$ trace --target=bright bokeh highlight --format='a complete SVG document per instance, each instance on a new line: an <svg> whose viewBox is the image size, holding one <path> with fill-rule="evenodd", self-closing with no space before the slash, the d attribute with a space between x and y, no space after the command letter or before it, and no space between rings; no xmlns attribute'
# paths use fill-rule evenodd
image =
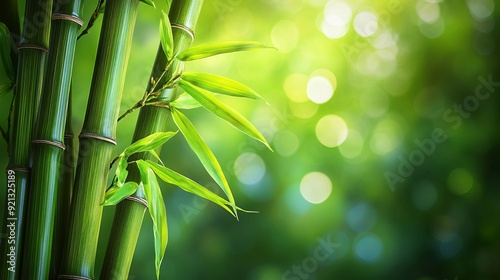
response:
<svg viewBox="0 0 500 280"><path fill-rule="evenodd" d="M332 189L332 185L331 181L329 177L323 173L319 172L312 172L305 175L302 179L300 185L300 192L303 198L307 201L313 204L319 204L323 202L330 196Z"/></svg>
<svg viewBox="0 0 500 280"><path fill-rule="evenodd" d="M348 135L348 128L346 122L340 117L336 115L327 115L320 119L316 125L316 136L320 143L327 147L335 147L341 145L346 139Z"/></svg>

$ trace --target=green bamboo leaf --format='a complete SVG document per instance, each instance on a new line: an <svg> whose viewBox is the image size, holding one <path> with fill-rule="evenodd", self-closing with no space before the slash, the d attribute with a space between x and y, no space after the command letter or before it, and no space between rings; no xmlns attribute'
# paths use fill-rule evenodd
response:
<svg viewBox="0 0 500 280"><path fill-rule="evenodd" d="M149 150L149 152L157 159L160 164L164 165L163 161L161 159L157 153L156 153L154 149Z"/></svg>
<svg viewBox="0 0 500 280"><path fill-rule="evenodd" d="M153 228L155 244L155 262L157 279L159 279L160 267L166 248L168 240L168 233L166 209L159 185L156 179L156 175L146 162L142 160L136 162L140 172L141 177L141 181L143 185L146 198L148 202L148 207L153 223Z"/></svg>
<svg viewBox="0 0 500 280"><path fill-rule="evenodd" d="M186 93L182 93L179 97L170 103L171 106L180 109L192 109L201 107L201 104L195 99L190 95Z"/></svg>
<svg viewBox="0 0 500 280"><path fill-rule="evenodd" d="M221 54L242 51L253 50L257 49L274 48L263 44L259 42L247 41L237 41L235 42L228 42L208 43L197 46L184 51L177 56L178 60L185 61L196 60Z"/></svg>
<svg viewBox="0 0 500 280"><path fill-rule="evenodd" d="M186 81L181 79L179 82L179 86L183 89L200 103L204 107L211 112L223 119L230 124L244 133L253 138L261 142L266 145L268 149L272 151L271 147L263 136L249 121L236 111L219 100L216 97L202 89L193 85Z"/></svg>
<svg viewBox="0 0 500 280"><path fill-rule="evenodd" d="M104 202L100 205L104 206L108 206L115 205L127 197L133 194L138 188L139 187L137 183L132 181L129 181L122 185L124 186L119 187L115 185L111 186L106 192Z"/></svg>
<svg viewBox="0 0 500 280"><path fill-rule="evenodd" d="M118 165L115 172L115 178L114 185L116 185L118 187L122 187L122 186L125 182L128 175L128 173L127 169L128 163L126 157L122 156L119 157Z"/></svg>
<svg viewBox="0 0 500 280"><path fill-rule="evenodd" d="M190 83L196 86L209 91L222 94L238 97L243 97L253 99L266 101L259 94L249 87L241 83L231 79L224 77L216 75L205 73L190 72L186 72L182 74L181 78Z"/></svg>
<svg viewBox="0 0 500 280"><path fill-rule="evenodd" d="M161 145L174 136L178 132L157 132L152 134L133 143L124 150L122 154L126 157L130 156L132 154L139 152L143 152L148 151L157 147Z"/></svg>
<svg viewBox="0 0 500 280"><path fill-rule="evenodd" d="M15 79L12 61L10 54L10 48L11 50L10 42L11 42L9 29L7 27L4 23L0 22L0 68L6 76L10 81L10 82L6 84L11 84Z"/></svg>
<svg viewBox="0 0 500 280"><path fill-rule="evenodd" d="M208 200L218 205L236 217L236 214L227 206L231 204L226 200L190 179L164 166L158 164L151 161L146 161L150 168L155 172L158 177L167 183L177 186L187 192L189 192Z"/></svg>
<svg viewBox="0 0 500 280"><path fill-rule="evenodd" d="M166 56L169 60L170 60L173 54L173 38L171 25L167 14L162 11L162 16L160 24L160 39L161 45Z"/></svg>
<svg viewBox="0 0 500 280"><path fill-rule="evenodd" d="M228 198L236 214L236 207L233 195L219 163L212 151L198 133L196 129L188 119L178 110L173 107L171 109L173 120L187 141L192 150L193 150L207 171L224 192Z"/></svg>
<svg viewBox="0 0 500 280"><path fill-rule="evenodd" d="M140 0L140 2L142 2L148 5L154 7L152 8L156 8L155 2L152 0Z"/></svg>

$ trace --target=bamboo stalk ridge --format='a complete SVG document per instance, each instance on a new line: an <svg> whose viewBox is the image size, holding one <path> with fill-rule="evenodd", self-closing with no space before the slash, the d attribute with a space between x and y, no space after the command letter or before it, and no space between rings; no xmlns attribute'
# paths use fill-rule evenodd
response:
<svg viewBox="0 0 500 280"><path fill-rule="evenodd" d="M5 224L2 230L9 238L2 241L2 270L0 274L0 279L19 279L20 265L22 258L22 244L25 222L26 202L28 198L28 194L30 171L30 161L31 142L33 137L34 121L37 117L38 107L42 86L46 57L49 45L50 24L51 24L50 16L52 8L52 1L42 1L28 0L26 3L23 28L18 47L18 58L14 106L12 124L12 135L9 142L9 164L7 173L14 179L7 184L13 187L7 189L4 217ZM13 211L9 211L8 206L15 204Z"/></svg>
<svg viewBox="0 0 500 280"><path fill-rule="evenodd" d="M143 194L139 190L136 194L118 204L116 210L108 245L100 279L126 279L128 275L147 205ZM173 28L174 54L189 48L194 38L194 30L204 0L192 0L186 1L174 0L169 11L169 16ZM167 122L171 112L165 107L146 106L140 109L132 143L156 132L162 132L167 130ZM160 44L151 75L153 77L159 77L169 62ZM158 88L178 74L184 63L176 60L172 63L170 68L158 84ZM129 169L129 179L140 183L140 175L135 165L130 164ZM176 88L166 89L159 95L158 99L170 100L176 92ZM141 153L131 156L130 160L144 159L155 160L150 154ZM152 83L148 82L147 91L151 89ZM161 148L157 148L158 155Z"/></svg>
<svg viewBox="0 0 500 280"><path fill-rule="evenodd" d="M77 39L79 29L83 23L77 16L82 12L83 0L72 0L62 6L52 14L51 47L49 54L45 79L42 95L40 116L39 114L36 137L33 141L33 163L31 181L32 187L30 192L29 209L26 220L26 230L24 242L24 257L22 263L22 279L45 279L49 278L52 246L52 240L59 183L61 159L64 149L64 132L66 121L71 79Z"/></svg>
<svg viewBox="0 0 500 280"><path fill-rule="evenodd" d="M103 202L112 150L115 144L116 124L130 49L137 11L138 0L108 0L106 4L99 42L98 49L88 104L83 127L80 136L80 149L71 210L67 245L65 249L59 279L93 279L94 273L95 259L102 212L102 207L99 203Z"/></svg>

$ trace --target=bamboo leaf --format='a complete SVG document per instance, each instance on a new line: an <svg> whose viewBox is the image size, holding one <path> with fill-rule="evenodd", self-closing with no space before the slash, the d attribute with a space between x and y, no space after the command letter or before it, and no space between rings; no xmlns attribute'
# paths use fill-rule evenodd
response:
<svg viewBox="0 0 500 280"><path fill-rule="evenodd" d="M180 109L191 109L198 108L202 106L199 102L190 95L186 93L182 93L179 97L170 103L171 106Z"/></svg>
<svg viewBox="0 0 500 280"><path fill-rule="evenodd" d="M140 2L142 2L148 5L154 7L152 8L156 8L155 2L152 0L140 0Z"/></svg>
<svg viewBox="0 0 500 280"><path fill-rule="evenodd" d="M15 78L14 73L12 61L10 54L10 48L11 50L10 41L11 42L9 29L7 27L4 23L0 22L0 68L6 76L11 82L7 83L8 84L14 81ZM1 96L1 91L0 94Z"/></svg>
<svg viewBox="0 0 500 280"><path fill-rule="evenodd" d="M209 174L214 179L224 192L228 198L236 214L236 207L233 195L219 163L212 151L198 133L196 129L188 119L178 110L172 107L171 110L174 122L184 136L192 150L193 150Z"/></svg>
<svg viewBox="0 0 500 280"><path fill-rule="evenodd" d="M182 61L187 61L200 59L217 55L227 53L242 51L261 49L270 48L274 48L263 44L259 42L247 41L236 41L234 42L227 42L209 43L200 45L189 49L184 51L177 56L178 59Z"/></svg>
<svg viewBox="0 0 500 280"><path fill-rule="evenodd" d="M249 87L241 83L231 79L224 77L216 75L205 73L190 72L186 72L182 74L181 78L190 83L196 86L209 91L222 94L238 97L243 97L253 99L266 101L259 94Z"/></svg>
<svg viewBox="0 0 500 280"><path fill-rule="evenodd" d="M164 166L158 164L151 161L146 161L150 168L155 172L158 177L167 183L177 186L187 192L189 192L208 200L218 205L236 217L236 214L227 206L231 204L226 200L190 179Z"/></svg>
<svg viewBox="0 0 500 280"><path fill-rule="evenodd" d="M153 223L153 228L155 244L155 262L157 279L159 279L160 267L166 248L168 240L168 233L166 209L159 185L156 179L156 175L146 162L142 160L136 162L140 172L141 178L145 193L146 198L148 202L148 207Z"/></svg>
<svg viewBox="0 0 500 280"><path fill-rule="evenodd" d="M126 157L122 156L120 156L118 163L118 165L115 172L115 178L114 185L116 185L118 187L122 187L122 186L125 182L128 175L128 173L127 169L128 163Z"/></svg>
<svg viewBox="0 0 500 280"><path fill-rule="evenodd" d="M106 192L104 202L100 205L104 206L108 206L115 205L127 197L131 195L138 189L138 185L136 182L130 181L123 184L123 186L119 187L115 185L111 186Z"/></svg>
<svg viewBox="0 0 500 280"><path fill-rule="evenodd" d="M148 151L157 147L161 145L167 141L178 132L157 132L150 135L135 142L129 146L124 150L122 154L126 157L130 156L132 154L139 152L143 152Z"/></svg>
<svg viewBox="0 0 500 280"><path fill-rule="evenodd" d="M170 21L167 14L162 11L162 16L160 24L160 40L162 48L166 56L169 60L172 58L173 52L173 38L171 26Z"/></svg>
<svg viewBox="0 0 500 280"><path fill-rule="evenodd" d="M157 159L160 164L164 165L163 161L161 159L157 153L156 153L154 149L149 150L149 152Z"/></svg>
<svg viewBox="0 0 500 280"><path fill-rule="evenodd" d="M263 136L249 121L236 111L219 100L216 97L202 89L193 85L186 81L181 79L179 82L179 86L185 90L189 94L199 102L204 107L211 112L223 119L230 124L244 133L253 138L263 143L272 151L271 147Z"/></svg>

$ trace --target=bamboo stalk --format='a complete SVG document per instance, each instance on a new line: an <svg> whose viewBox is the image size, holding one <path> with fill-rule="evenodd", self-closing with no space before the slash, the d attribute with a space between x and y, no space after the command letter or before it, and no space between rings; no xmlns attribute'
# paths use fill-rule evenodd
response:
<svg viewBox="0 0 500 280"><path fill-rule="evenodd" d="M53 257L51 263L51 279L56 279L61 265L64 244L66 244L68 231L69 217L69 213L71 204L71 200L75 175L75 166L76 168L75 156L74 135L72 123L72 93L70 89L66 122L64 136L64 144L66 148L63 153L60 171L60 185L57 196L57 205L54 229L53 239L57 241L53 243L52 250Z"/></svg>
<svg viewBox="0 0 500 280"><path fill-rule="evenodd" d="M3 231L9 239L2 243L2 262L0 279L19 279L20 265L22 258L22 244L25 221L26 203L30 169L29 159L34 124L37 114L45 65L46 55L49 44L50 18L52 7L52 1L42 1L30 0L26 2L23 29L18 48L18 59L12 128L12 134L9 145L9 165L7 173L13 177L12 183L9 179L4 214L4 223ZM13 202L13 208L9 209L8 207Z"/></svg>
<svg viewBox="0 0 500 280"><path fill-rule="evenodd" d="M108 174L112 151L115 144L116 124L130 49L137 10L138 0L108 0L106 6L101 31L95 67L86 115L80 139L80 149L70 216L68 242L65 250L59 279L92 279L94 274L95 259L102 212L101 202L103 201Z"/></svg>
<svg viewBox="0 0 500 280"><path fill-rule="evenodd" d="M144 204L144 194L136 193L129 199L123 201L117 206L108 245L105 259L101 273L100 279L125 279L129 273L130 268L147 204ZM174 53L180 52L188 48L191 44L194 36L193 32L204 0L191 0L187 1L173 0L169 14L173 27ZM133 138L134 142L156 132L162 132L167 130L167 123L170 113L167 108L151 106L147 106L140 109L139 116ZM155 78L159 77L169 63L160 44L151 75ZM174 61L168 71L163 76L163 82L158 83L158 88L179 74L179 69L183 69L183 62ZM129 179L136 182L140 182L140 176L135 165L130 165ZM170 100L175 93L176 89L166 89L160 94L159 99ZM142 153L131 156L130 160L145 159L156 160L151 155ZM152 83L148 83L147 91L151 90Z"/></svg>
<svg viewBox="0 0 500 280"><path fill-rule="evenodd" d="M22 279L47 279L49 276L52 245L52 238L57 202L57 196L60 176L61 160L65 147L63 143L71 79L78 31L83 23L77 16L82 12L83 0L70 0L51 16L53 21L52 25L49 56L47 66L47 73L44 81L41 104L41 109L38 121L36 138L33 142L33 163L31 181L33 187L30 191L29 210L26 220L26 230L24 242L24 257L22 263Z"/></svg>

